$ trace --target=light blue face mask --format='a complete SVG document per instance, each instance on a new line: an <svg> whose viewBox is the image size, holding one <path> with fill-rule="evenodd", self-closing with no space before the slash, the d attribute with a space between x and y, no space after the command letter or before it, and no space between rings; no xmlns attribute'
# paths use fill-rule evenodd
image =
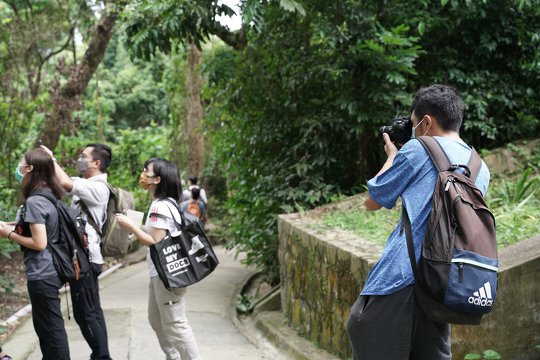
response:
<svg viewBox="0 0 540 360"><path fill-rule="evenodd" d="M23 175L20 171L20 167L25 165L18 164L16 167L15 173L15 177L17 182L21 183L24 177L24 173Z"/></svg>
<svg viewBox="0 0 540 360"><path fill-rule="evenodd" d="M415 131L418 126L423 122L424 118L415 126L413 128L412 126L411 139L415 139L416 138L415 135ZM427 131L423 134L425 135L427 132Z"/></svg>

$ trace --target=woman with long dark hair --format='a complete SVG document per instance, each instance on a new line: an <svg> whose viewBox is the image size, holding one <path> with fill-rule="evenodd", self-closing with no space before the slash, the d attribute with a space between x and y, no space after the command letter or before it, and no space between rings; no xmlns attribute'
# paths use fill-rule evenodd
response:
<svg viewBox="0 0 540 360"><path fill-rule="evenodd" d="M117 215L118 222L121 227L128 230L136 236L146 245L151 245L160 241L167 235L167 231L172 232L176 231L176 223L181 221L178 205L182 193L179 172L175 164L167 160L157 158L153 158L146 161L139 180L140 186L150 194L153 200L148 212L157 216L148 216L143 230L135 224L125 215ZM200 360L199 350L191 328L188 323L185 313L185 298L186 288L167 289L160 279L149 254L147 258L150 275L148 313L149 321L157 336L161 347L166 356L166 360Z"/></svg>
<svg viewBox="0 0 540 360"><path fill-rule="evenodd" d="M9 223L0 222L0 236L16 242L24 248L24 260L27 279L27 286L32 307L32 315L34 328L38 336L41 350L44 360L63 360L70 359L68 341L60 306L59 289L63 285L54 266L52 256L46 244L57 240L59 236L59 228L58 215L55 205L44 196L38 196L37 192L48 192L53 194L55 198L62 199L63 191L55 179L54 163L49 154L40 148L27 151L22 160L17 166L15 173L16 180L22 183L22 196L24 203L17 213L17 223L22 225L15 228Z"/></svg>

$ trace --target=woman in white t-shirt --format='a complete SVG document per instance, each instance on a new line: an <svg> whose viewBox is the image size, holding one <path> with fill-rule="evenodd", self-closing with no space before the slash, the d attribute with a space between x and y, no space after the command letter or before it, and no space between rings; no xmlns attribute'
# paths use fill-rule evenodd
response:
<svg viewBox="0 0 540 360"><path fill-rule="evenodd" d="M160 278L148 253L147 259L150 277L149 292L148 319L158 338L160 345L168 360L200 360L199 350L194 335L185 315L185 298L186 288L166 289ZM182 196L181 183L178 169L175 164L167 160L157 158L153 158L146 161L143 171L140 176L139 183L141 187L149 192L153 199L148 214L156 214L160 216L148 216L143 230L135 224L125 215L117 215L118 222L121 227L128 230L136 236L146 245L151 245L160 241L166 236L167 232L176 230L176 226L173 216L179 223L180 215L176 205Z"/></svg>

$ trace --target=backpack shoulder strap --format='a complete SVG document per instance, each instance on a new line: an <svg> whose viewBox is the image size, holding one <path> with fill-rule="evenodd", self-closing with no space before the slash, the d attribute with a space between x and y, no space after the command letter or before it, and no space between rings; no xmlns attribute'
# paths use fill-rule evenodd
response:
<svg viewBox="0 0 540 360"><path fill-rule="evenodd" d="M80 206L81 210L86 214L87 218L87 223L91 225L97 233L98 234L100 238L102 238L104 234L103 228L100 228L97 224L97 223L92 216L87 206L82 199L78 198L80 199L75 203ZM96 181L105 185L109 191L109 199L112 194L112 196L116 196L115 190L113 186L106 181L104 180L96 180Z"/></svg>
<svg viewBox="0 0 540 360"><path fill-rule="evenodd" d="M88 208L84 202L80 198L77 202L77 203L80 207L82 211L86 214L87 218L86 219L88 224L92 226L99 236L101 238L103 237L103 233L101 229L98 226L96 222L93 218Z"/></svg>
<svg viewBox="0 0 540 360"><path fill-rule="evenodd" d="M450 161L439 142L434 138L430 136L423 136L416 139L422 144L438 170L439 171L444 171L450 169L451 165Z"/></svg>
<svg viewBox="0 0 540 360"><path fill-rule="evenodd" d="M31 193L29 197L36 196L41 196L47 198L56 208L58 204L57 203L58 200L55 198L53 194L47 191L41 190L36 190Z"/></svg>
<svg viewBox="0 0 540 360"><path fill-rule="evenodd" d="M422 145L437 168L438 171L444 171L450 169L451 165L450 160L444 151L441 145L433 136L422 136L416 139L418 139Z"/></svg>
<svg viewBox="0 0 540 360"><path fill-rule="evenodd" d="M471 148L471 155L467 165L470 171L470 178L474 183L480 171L482 165L482 161L480 157L476 151L472 146Z"/></svg>

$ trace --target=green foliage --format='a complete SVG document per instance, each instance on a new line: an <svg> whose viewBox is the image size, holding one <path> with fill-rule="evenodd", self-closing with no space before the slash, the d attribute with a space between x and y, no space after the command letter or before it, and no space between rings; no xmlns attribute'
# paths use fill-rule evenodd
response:
<svg viewBox="0 0 540 360"><path fill-rule="evenodd" d="M503 359L501 355L495 351L493 350L485 350L482 354L474 353L465 354L464 360L501 360Z"/></svg>
<svg viewBox="0 0 540 360"><path fill-rule="evenodd" d="M238 294L237 297L236 310L238 315L246 315L251 313L252 312L255 305L255 300L248 296L244 294Z"/></svg>
<svg viewBox="0 0 540 360"><path fill-rule="evenodd" d="M540 2L536 0L530 1L462 1L454 0L440 5L435 2L430 2L425 5L425 11L419 11L413 21L425 22L425 32L420 43L426 54L420 57L416 68L418 72L418 85L436 82L454 84L461 93L466 105L464 128L464 137L478 148L499 146L513 140L530 136L540 131L540 99L539 95L540 66Z"/></svg>
<svg viewBox="0 0 540 360"><path fill-rule="evenodd" d="M497 227L497 239L499 246L508 246L518 241L532 237L540 233L540 217L538 213L538 209L540 205L540 199L535 195L540 187L540 183L538 175L533 174L531 168L527 168L515 180L511 177L495 176L490 186L487 198L487 202L495 216Z"/></svg>
<svg viewBox="0 0 540 360"><path fill-rule="evenodd" d="M8 293L8 294L12 293L15 287L15 283L13 279L7 274L1 274L0 277L0 289L3 289L2 293L3 292Z"/></svg>
<svg viewBox="0 0 540 360"><path fill-rule="evenodd" d="M171 53L171 47L177 43L170 39L176 39L185 44L193 42L200 48L203 42L208 40L210 35L215 31L216 26L215 17L221 15L231 16L235 12L225 4L219 4L215 1L166 0L143 0L135 3L125 13L125 30L128 36L127 43L134 57L148 59L159 50L165 53Z"/></svg>
<svg viewBox="0 0 540 360"><path fill-rule="evenodd" d="M43 1L31 2L18 1L0 2L0 154L0 210L7 212L7 218L13 220L18 202L18 184L14 181L13 171L23 155L33 144L41 127L45 123L44 112L50 105L48 87L58 73L54 66L58 64L57 58L73 48L73 19L77 19L79 32L84 36L95 19L93 13L84 2L70 1Z"/></svg>
<svg viewBox="0 0 540 360"><path fill-rule="evenodd" d="M395 86L414 74L414 59L419 55L415 36L410 34L407 26L384 26L375 20L365 23L365 14L352 12L353 3L347 3L341 14L355 13L347 22L332 15L318 3L302 3L310 16L303 17L284 11L276 4L265 7L265 25L263 33L252 35L250 49L239 53L225 48L215 52L212 59L206 60L205 71L208 75L209 85L205 92L206 101L212 105L207 114L214 149L225 173L230 173L228 210L234 221L230 226L233 241L229 244L247 253L247 262L263 267L275 281L278 276L277 260L276 215L280 213L308 209L327 202L341 192L348 193L356 187L361 175L370 171L363 156L374 151L361 141L375 136L377 127L395 114L389 103L404 107L408 100L405 92Z"/></svg>
<svg viewBox="0 0 540 360"><path fill-rule="evenodd" d="M287 11L292 12L297 12L303 16L305 16L306 12L304 8L299 2L292 0L279 0L279 3L282 8Z"/></svg>
<svg viewBox="0 0 540 360"><path fill-rule="evenodd" d="M136 202L136 208L145 212L149 205L149 201L147 192L140 188L138 184L139 176L143 168L144 162L149 159L155 157L168 158L169 154L168 140L170 136L170 132L152 122L150 125L144 128L120 130L115 143L112 147L114 158L112 165L114 167L111 172L110 182L134 193Z"/></svg>
<svg viewBox="0 0 540 360"><path fill-rule="evenodd" d="M118 129L131 128L143 128L149 125L153 121L160 125L165 125L169 124L167 98L162 79L162 75L167 62L162 54L156 54L152 61L144 62L137 60L131 61L124 44L125 36L121 33L118 37L113 37L106 52L104 64L98 69L95 80L89 83L86 92L83 109L76 114L81 118L81 127L77 130L88 133L96 133L103 137L103 141L111 141L115 139Z"/></svg>
<svg viewBox="0 0 540 360"><path fill-rule="evenodd" d="M495 207L498 207L506 205L513 205L519 207L521 207L531 200L540 186L540 177L536 176L532 176L532 168L526 168L518 179L514 182L510 180L503 180L502 186L496 189L493 197L490 197L490 204Z"/></svg>
<svg viewBox="0 0 540 360"><path fill-rule="evenodd" d="M11 257L10 253L19 249L19 246L15 243L14 242L7 239L0 239L0 256L4 256L10 258L12 258Z"/></svg>

